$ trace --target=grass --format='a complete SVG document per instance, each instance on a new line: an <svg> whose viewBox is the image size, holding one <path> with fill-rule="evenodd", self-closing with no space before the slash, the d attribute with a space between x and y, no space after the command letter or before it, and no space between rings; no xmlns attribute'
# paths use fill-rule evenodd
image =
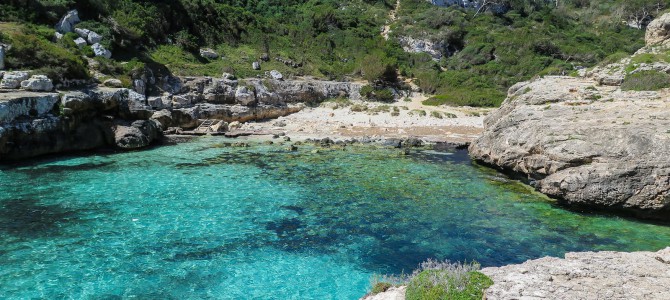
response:
<svg viewBox="0 0 670 300"><path fill-rule="evenodd" d="M670 75L663 72L653 70L643 71L626 75L620 89L627 91L656 91L661 89L670 87Z"/></svg>
<svg viewBox="0 0 670 300"><path fill-rule="evenodd" d="M492 280L485 275L479 272L480 265L476 263L452 263L448 261L438 261L429 259L410 275L390 276L377 276L373 277L371 294L383 292L393 286L406 285L407 287L405 298L408 300L431 300L454 299L460 300L473 299L482 299L484 290L493 284Z"/></svg>
<svg viewBox="0 0 670 300"><path fill-rule="evenodd" d="M502 92L496 89L489 88L477 89L465 89L457 88L449 91L448 93L434 96L422 102L424 105L435 106L443 105L456 106L489 107L498 107L505 100L505 93Z"/></svg>

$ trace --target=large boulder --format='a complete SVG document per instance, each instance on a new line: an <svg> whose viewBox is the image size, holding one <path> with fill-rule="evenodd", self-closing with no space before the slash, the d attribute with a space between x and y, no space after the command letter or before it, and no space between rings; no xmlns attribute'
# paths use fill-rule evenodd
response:
<svg viewBox="0 0 670 300"><path fill-rule="evenodd" d="M670 127L670 113L667 94L656 92L624 92L618 89L597 86L597 82L578 78L548 76L542 79L514 86L507 98L500 108L486 116L483 134L470 145L470 154L475 160L522 176L539 191L557 199L563 204L629 212L642 217L670 220L670 136L667 132Z"/></svg>
<svg viewBox="0 0 670 300"><path fill-rule="evenodd" d="M52 82L47 76L43 75L34 75L29 79L21 82L21 88L31 91L52 91L54 87Z"/></svg>
<svg viewBox="0 0 670 300"><path fill-rule="evenodd" d="M109 59L112 57L112 53L99 43L96 43L91 46L96 57L97 56L103 57Z"/></svg>
<svg viewBox="0 0 670 300"><path fill-rule="evenodd" d="M81 49L87 45L87 41L83 38L80 37L76 39L75 38L74 42L77 47Z"/></svg>
<svg viewBox="0 0 670 300"><path fill-rule="evenodd" d="M663 44L670 38L670 13L666 13L652 21L647 27L645 38L645 41L648 46Z"/></svg>
<svg viewBox="0 0 670 300"><path fill-rule="evenodd" d="M157 121L160 125L161 130L165 130L170 127L171 127L173 122L172 118L172 114L169 110L165 109L156 112L152 115L151 120Z"/></svg>
<svg viewBox="0 0 670 300"><path fill-rule="evenodd" d="M87 29L81 28L75 28L74 31L79 37L85 40L88 39L88 35L89 35L91 31Z"/></svg>
<svg viewBox="0 0 670 300"><path fill-rule="evenodd" d="M87 40L89 44L96 44L101 42L102 40L102 36L95 32L91 31L88 32L86 39Z"/></svg>
<svg viewBox="0 0 670 300"><path fill-rule="evenodd" d="M279 71L275 70L271 70L270 73L270 75L273 79L278 80L283 80L283 76Z"/></svg>
<svg viewBox="0 0 670 300"><path fill-rule="evenodd" d="M212 49L208 48L203 48L199 51L201 57L209 59L217 59L219 56L217 52Z"/></svg>
<svg viewBox="0 0 670 300"><path fill-rule="evenodd" d="M78 11L77 10L73 10L68 12L65 16L63 16L56 26L56 31L63 34L70 32L73 32L74 28L75 25L80 22L80 19L78 15Z"/></svg>
<svg viewBox="0 0 670 300"><path fill-rule="evenodd" d="M255 95L253 91L249 90L247 86L239 86L236 91L235 94L235 99L236 103L237 103L244 106L252 106L256 104L256 99Z"/></svg>
<svg viewBox="0 0 670 300"><path fill-rule="evenodd" d="M3 76L0 82L0 89L18 89L21 85L21 83L29 78L28 72L17 71L12 72L6 72Z"/></svg>
<svg viewBox="0 0 670 300"><path fill-rule="evenodd" d="M135 121L130 124L124 123L119 123L115 125L114 132L115 146L121 149L128 150L142 148L147 146L163 134L158 123L152 120L138 120L140 121Z"/></svg>

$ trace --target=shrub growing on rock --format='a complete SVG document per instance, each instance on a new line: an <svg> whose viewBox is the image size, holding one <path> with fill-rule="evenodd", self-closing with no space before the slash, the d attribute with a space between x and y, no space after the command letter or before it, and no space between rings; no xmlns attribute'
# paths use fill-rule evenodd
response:
<svg viewBox="0 0 670 300"><path fill-rule="evenodd" d="M652 70L648 70L646 71L642 71L626 75L622 84L621 87L622 90L642 91L654 91L670 87L670 75L663 72Z"/></svg>

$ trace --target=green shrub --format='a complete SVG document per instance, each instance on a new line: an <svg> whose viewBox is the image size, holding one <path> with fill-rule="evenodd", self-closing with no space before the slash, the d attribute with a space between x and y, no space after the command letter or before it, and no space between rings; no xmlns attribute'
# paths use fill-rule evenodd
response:
<svg viewBox="0 0 670 300"><path fill-rule="evenodd" d="M363 104L355 104L351 106L350 109L353 112L359 112L366 111L368 110L368 106Z"/></svg>
<svg viewBox="0 0 670 300"><path fill-rule="evenodd" d="M661 89L670 87L670 75L663 72L652 70L643 71L626 75L621 86L621 90L644 91L656 91Z"/></svg>
<svg viewBox="0 0 670 300"><path fill-rule="evenodd" d="M431 97L423 102L424 105L437 106L442 105L461 106L484 107L496 107L500 105L505 98L505 94L498 90L490 88L474 89L468 89L458 88L449 91L448 93Z"/></svg>
<svg viewBox="0 0 670 300"><path fill-rule="evenodd" d="M406 300L474 300L482 299L484 290L493 284L492 280L482 273L474 271L467 272L466 275L461 278L447 271L437 270L425 270L420 273L409 282L406 292Z"/></svg>
<svg viewBox="0 0 670 300"><path fill-rule="evenodd" d="M434 117L439 119L443 119L443 115L440 112L436 111L431 111L430 115L432 116L430 117Z"/></svg>
<svg viewBox="0 0 670 300"><path fill-rule="evenodd" d="M388 290L389 288L393 286L392 284L384 282L377 282L373 287L371 291L371 294L376 294L384 292Z"/></svg>

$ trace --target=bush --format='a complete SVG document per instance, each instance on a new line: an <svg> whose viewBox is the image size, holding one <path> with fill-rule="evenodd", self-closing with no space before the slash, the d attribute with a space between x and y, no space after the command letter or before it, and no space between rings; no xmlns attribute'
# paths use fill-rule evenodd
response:
<svg viewBox="0 0 670 300"><path fill-rule="evenodd" d="M421 264L420 271L414 273L409 281L407 288L406 295L406 300L431 300L454 299L482 299L484 290L493 284L492 280L485 275L477 271L480 267L477 263L465 264L454 264L447 262L442 262L430 260Z"/></svg>
<svg viewBox="0 0 670 300"><path fill-rule="evenodd" d="M644 91L656 91L661 89L670 87L670 75L663 72L652 70L643 71L626 75L621 86L621 90Z"/></svg>
<svg viewBox="0 0 670 300"><path fill-rule="evenodd" d="M382 82L397 82L396 65L396 60L388 57L385 53L378 51L363 58L361 68L364 79L371 83Z"/></svg>
<svg viewBox="0 0 670 300"><path fill-rule="evenodd" d="M445 94L435 96L423 101L423 105L437 106L442 105L461 106L484 107L497 107L504 101L505 95L503 92L491 88L469 89L458 88L450 90Z"/></svg>

